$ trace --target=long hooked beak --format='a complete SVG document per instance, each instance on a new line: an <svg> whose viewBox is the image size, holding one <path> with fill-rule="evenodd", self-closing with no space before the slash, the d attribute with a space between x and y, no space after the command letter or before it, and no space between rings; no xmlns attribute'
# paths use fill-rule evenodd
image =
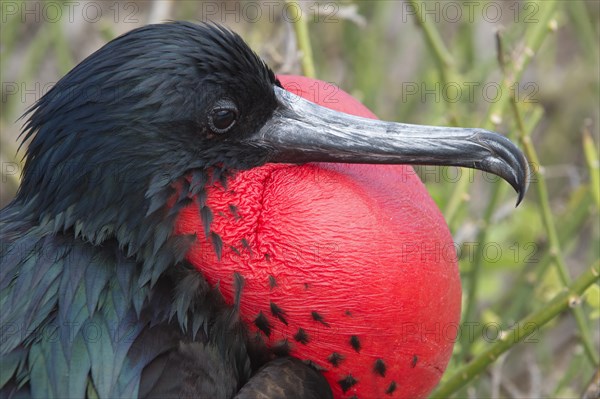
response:
<svg viewBox="0 0 600 399"><path fill-rule="evenodd" d="M278 105L272 116L256 134L249 138L254 144L269 148L268 162L285 163L328 162L382 164L442 165L468 167L492 173L506 180L518 193L518 206L527 191L529 174L527 160L522 152L508 139L497 133L477 128L439 127L388 122L354 116L331 110L308 101L275 85L274 89Z"/></svg>

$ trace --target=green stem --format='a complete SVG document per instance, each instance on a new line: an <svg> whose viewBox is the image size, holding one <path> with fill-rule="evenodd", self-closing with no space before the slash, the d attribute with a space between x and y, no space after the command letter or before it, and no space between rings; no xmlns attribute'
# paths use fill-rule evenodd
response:
<svg viewBox="0 0 600 399"><path fill-rule="evenodd" d="M536 1L537 8L540 10L539 22L529 30L525 38L525 50L519 59L514 70L511 82L518 82L533 56L538 50L547 34L550 33L549 24L554 15L558 3L555 1ZM453 226L455 218L460 209L468 200L466 193L469 186L467 179L461 179L455 186L454 190L444 210L444 215L450 226ZM495 129L496 125L494 121L500 120L510 99L509 95L504 95L499 97L497 101L492 104L489 109L481 127L490 130ZM503 90L509 91L510 87L505 80Z"/></svg>
<svg viewBox="0 0 600 399"><path fill-rule="evenodd" d="M600 271L600 262L596 262L563 292L559 294L546 304L538 311L531 314L517 323L515 328L502 334L500 339L469 363L456 371L447 381L431 394L430 398L447 398L482 372L503 353L535 332L548 322L570 307L579 306L580 302L580 297L587 288L599 279Z"/></svg>
<svg viewBox="0 0 600 399"><path fill-rule="evenodd" d="M540 172L537 176L537 181L534 185L539 199L540 210L542 219L547 233L550 246L549 251L556 265L558 273L562 283L567 286L571 281L562 251L550 204L546 182L544 174ZM539 159L537 152L533 145L528 131L525 130L523 119L517 103L517 99L513 97L511 104L512 108L517 124L520 137L525 153L528 158L530 163L534 165L541 165ZM600 365L600 360L593 343L589 329L586 322L585 316L581 308L577 307L572 310L581 335L581 340L587 354L592 364L596 366Z"/></svg>
<svg viewBox="0 0 600 399"><path fill-rule="evenodd" d="M572 1L566 9L573 23L569 26L577 32L583 55L587 57L589 61L594 62L597 66L598 54L598 41L592 20L594 14L588 10L584 1Z"/></svg>
<svg viewBox="0 0 600 399"><path fill-rule="evenodd" d="M454 62L450 53L444 44L439 33L428 19L423 17L422 10L422 5L416 0L409 0L408 3L413 7L418 23L422 28L429 46L432 50L432 53L440 71L443 75L448 69L453 69Z"/></svg>
<svg viewBox="0 0 600 399"><path fill-rule="evenodd" d="M494 184L492 190L490 199L486 207L484 215L479 227L479 231L475 241L478 245L473 258L471 269L469 273L469 277L465 285L465 290L467 293L467 298L465 302L465 309L463 313L463 323L472 322L475 316L481 271L483 264L483 243L487 242L487 236L493 212L497 205L500 197L499 193L503 186L499 184ZM461 335L461 356L464 361L470 353L470 349L472 342L468 334Z"/></svg>
<svg viewBox="0 0 600 399"><path fill-rule="evenodd" d="M502 197L503 189L503 185L495 184L492 189L489 201L487 203L477 236L476 241L479 245L478 249L475 254L467 281L465 290L468 294L465 303L465 309L463 313L463 323L471 322L475 317L481 270L483 266L483 243L487 242L489 229L487 228L491 222L494 210ZM498 56L497 56L500 69L505 73L506 67L503 55L503 45L499 31L496 36L496 40ZM461 338L461 357L464 361L470 354L470 350L472 343L464 334ZM536 124L529 124L529 132L535 128ZM458 209L459 203L455 201L451 204ZM542 113L537 114L536 123L540 120ZM508 82L504 81L505 85L509 86Z"/></svg>
<svg viewBox="0 0 600 399"><path fill-rule="evenodd" d="M482 258L480 251L477 251L466 286L467 296L463 318L463 322L470 322L475 316L478 293L479 280ZM514 80L509 79L506 75L507 68L504 63L502 39L498 32L497 39L498 58L501 69L505 75L503 82L505 89L509 90L514 82L518 82L525 67L531 59L532 53L525 51L518 60L513 63L517 65ZM468 185L468 181L459 181L444 213L448 220L452 223L465 198ZM483 226L477 235L477 242L481 244L487 241L487 229L484 227L489 225L494 210L500 198L501 189L495 186L492 192L484 213ZM542 39L548 31L548 24L554 12L555 6L553 1L552 6L546 8L542 19L545 23L542 28L538 28L528 36L530 47L537 49L541 45ZM504 107L512 97L507 95L502 97L490 107L484 127L490 130L494 115L500 116L504 111ZM463 336L461 340L461 359L466 359L470 353L471 342ZM531 123L528 133L536 126Z"/></svg>
<svg viewBox="0 0 600 399"><path fill-rule="evenodd" d="M522 309L529 304L529 300L525 298L530 296L533 289L534 282L539 281L549 266L554 261L552 255L546 250L540 259L530 259L535 262L535 266L523 268L513 285L513 289L506 297L506 302L498 305L497 309L509 309L504 313L508 319L513 319L516 315L520 314ZM559 241L566 246L572 244L578 237L577 232L581 230L583 224L590 219L588 210L593 201L590 194L587 191L582 194L576 194L577 198L571 200L568 207L563 213L558 223L561 227L559 234ZM533 275L537 278L528 278Z"/></svg>
<svg viewBox="0 0 600 399"><path fill-rule="evenodd" d="M422 29L429 48L430 48L440 76L440 80L443 87L447 87L448 83L453 83L462 82L463 80L455 70L455 64L452 55L444 44L440 34L432 23L422 13L422 7L417 0L408 0L414 10L417 22ZM458 118L457 112L455 112L456 106L454 102L447 103L449 120L450 124L456 126L460 125Z"/></svg>
<svg viewBox="0 0 600 399"><path fill-rule="evenodd" d="M536 281L540 281L540 276L542 276L553 261L553 257L549 252L545 251L540 259L530 258L530 262L535 262L535 266L531 265L522 268L519 275L511 286L515 287L505 296L506 300L498 304L494 307L496 312L502 314L505 320L515 320L518 315L529 312L532 304L531 296L534 291ZM570 202L569 207L564 211L559 223L562 227L559 233L559 238L561 243L570 244L578 238L576 233L589 218L588 210L593 201L590 194L586 191L583 195L578 195L579 198ZM486 326L480 324L474 328L471 337L483 337L482 332ZM530 276L539 276L531 279ZM532 258L538 255L532 254Z"/></svg>
<svg viewBox="0 0 600 399"><path fill-rule="evenodd" d="M600 209L600 163L597 150L588 127L586 125L583 130L583 143L584 151L590 176L590 189L596 204L597 209Z"/></svg>
<svg viewBox="0 0 600 399"><path fill-rule="evenodd" d="M301 62L304 75L311 78L316 78L316 75L311 45L306 21L302 16L301 8L299 3L294 1L286 0L286 3L289 5L288 10L290 19L294 21L293 24L299 49L302 53Z"/></svg>
<svg viewBox="0 0 600 399"><path fill-rule="evenodd" d="M482 267L482 253L481 249L475 252L475 254L469 276L468 284L466 305L463 318L466 321L470 321L474 316L475 310L475 306L477 302L476 297L478 290L478 286L480 271ZM482 243L487 241L487 228L493 215L493 211L502 195L502 193L506 186L501 184L497 184L492 188L491 199L485 211L483 221L483 225L477 236L477 243ZM527 131L533 131L543 116L543 112L540 108L536 108L527 126ZM461 353L464 359L469 353L469 349L472 342L463 339L461 343L462 350ZM482 248L481 244L479 248Z"/></svg>

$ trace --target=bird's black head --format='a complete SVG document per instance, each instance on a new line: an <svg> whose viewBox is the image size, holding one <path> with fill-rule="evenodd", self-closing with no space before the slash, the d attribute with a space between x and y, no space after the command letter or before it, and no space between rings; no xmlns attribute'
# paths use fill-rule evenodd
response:
<svg viewBox="0 0 600 399"><path fill-rule="evenodd" d="M206 206L205 185L217 178L223 180L229 170L250 168L268 162L330 162L451 165L482 169L503 177L523 196L526 189L528 168L525 157L509 140L495 133L479 129L433 127L379 121L347 115L321 107L283 90L272 72L238 35L214 24L197 25L178 22L161 25L150 25L130 32L112 41L89 57L71 71L30 110L24 133L25 140L30 139L23 179L16 201L34 222L49 226L53 232L72 230L95 244L113 236L133 254L145 259L151 258L170 236L178 210L192 201L199 202L206 234L210 233L211 212Z"/></svg>
<svg viewBox="0 0 600 399"><path fill-rule="evenodd" d="M136 29L112 41L87 58L64 77L28 112L32 115L25 126L24 139L32 138L27 151L27 160L18 198L42 219L59 219L54 228L62 230L74 227L88 239L99 242L122 227L130 233L143 224L143 220L170 200L171 184L191 171L207 171L210 167L243 169L264 163L266 154L259 146L237 145L261 127L277 107L273 86L278 84L273 73L237 34L214 24L197 25L183 22L175 22Z"/></svg>

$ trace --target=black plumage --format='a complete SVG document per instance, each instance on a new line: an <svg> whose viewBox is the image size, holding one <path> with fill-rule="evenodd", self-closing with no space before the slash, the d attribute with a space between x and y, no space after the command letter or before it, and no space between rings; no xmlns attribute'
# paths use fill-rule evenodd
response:
<svg viewBox="0 0 600 399"><path fill-rule="evenodd" d="M211 211L206 205L205 185L215 180L225 181L230 169L242 169L265 163L266 150L253 146L237 145L250 133L256 131L271 115L276 104L272 86L278 84L273 74L236 34L218 26L174 23L141 27L109 43L73 69L29 111L23 135L29 142L22 183L14 201L0 212L1 266L0 272L1 336L0 396L67 397L234 397L263 363L251 360L244 326L240 323L236 308L225 305L218 291L209 287L203 277L182 259L195 237L171 236L177 211L194 199L200 203L205 227L218 251L221 239L210 231ZM287 390L307 391L303 399L331 395L324 378L304 364L280 362L278 376L289 372ZM264 370L252 389L277 389L279 381L267 378ZM173 184L181 185L177 193Z"/></svg>

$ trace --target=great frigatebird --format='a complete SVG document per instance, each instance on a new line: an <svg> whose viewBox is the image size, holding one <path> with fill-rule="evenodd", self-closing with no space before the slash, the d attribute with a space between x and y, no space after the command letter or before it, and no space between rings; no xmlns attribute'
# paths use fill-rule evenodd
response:
<svg viewBox="0 0 600 399"><path fill-rule="evenodd" d="M231 173L269 163L329 162L458 165L485 170L505 178L522 197L526 189L527 164L521 152L506 138L486 130L421 126L371 120L328 110L285 91L271 70L237 35L217 25L178 22L139 28L113 40L75 67L29 110L22 138L29 142L21 185L14 201L0 212L0 306L1 341L0 387L3 397L224 397L279 397L318 398L331 396L328 385L318 372L294 358L264 356L251 347L238 315L239 295L244 290L244 275L234 275L237 297L231 307L184 257L195 236L174 233L174 222L183 208L196 204L206 234L219 254L223 240L210 228L214 215L207 203L206 186L218 181L225 185Z"/></svg>

